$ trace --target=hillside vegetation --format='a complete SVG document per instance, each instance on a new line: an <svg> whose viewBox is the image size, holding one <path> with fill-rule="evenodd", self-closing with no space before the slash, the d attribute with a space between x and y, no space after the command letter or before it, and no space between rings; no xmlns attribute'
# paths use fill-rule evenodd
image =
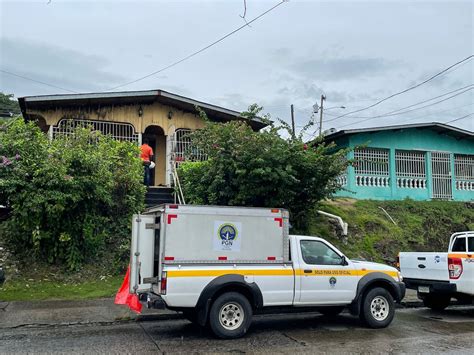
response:
<svg viewBox="0 0 474 355"><path fill-rule="evenodd" d="M316 235L327 239L338 247L350 257L382 262L394 263L399 251L442 251L447 250L448 241L451 233L468 230L474 230L474 204L446 201L425 201L421 202L409 200L399 201L384 201L341 199L322 202L310 214L309 227L305 232L310 235ZM317 209L341 216L349 225L349 232L347 238L342 238L340 230L335 223L316 213ZM395 225L384 212L382 208L389 214L396 224Z"/></svg>

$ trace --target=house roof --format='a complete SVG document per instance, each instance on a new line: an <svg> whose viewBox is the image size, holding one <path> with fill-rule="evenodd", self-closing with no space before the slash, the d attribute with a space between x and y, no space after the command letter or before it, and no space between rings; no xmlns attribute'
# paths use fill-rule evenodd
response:
<svg viewBox="0 0 474 355"><path fill-rule="evenodd" d="M100 104L100 105L113 104L117 105L122 104L150 104L154 102L158 102L175 107L184 111L196 113L195 105L204 110L211 120L218 121L226 121L238 119L242 119L240 112L218 106L175 94L162 90L147 90L144 91L108 92L94 93L66 94L31 96L18 98L23 117L28 118L27 109L43 109L72 106L73 107ZM255 118L250 121L251 127L256 130L263 128L268 125L259 118Z"/></svg>
<svg viewBox="0 0 474 355"><path fill-rule="evenodd" d="M419 129L417 130L429 129L437 132L441 134L446 134L454 137L457 139L463 139L474 140L474 132L445 124L437 122L433 122L429 123L420 123L400 125L396 125L379 127L375 127L355 129L350 129L337 131L329 134L324 137L324 141L329 141L343 137L360 133L372 133L382 131L388 131L390 130L395 131L409 129Z"/></svg>

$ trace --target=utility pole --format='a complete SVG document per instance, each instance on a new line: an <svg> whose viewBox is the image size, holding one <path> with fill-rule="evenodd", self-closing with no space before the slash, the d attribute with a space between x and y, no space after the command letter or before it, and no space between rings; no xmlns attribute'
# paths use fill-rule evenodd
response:
<svg viewBox="0 0 474 355"><path fill-rule="evenodd" d="M323 103L326 99L325 95L321 95L320 110L320 114L319 131L319 135L322 136L322 132L323 114Z"/></svg>
<svg viewBox="0 0 474 355"><path fill-rule="evenodd" d="M291 114L292 130L292 137L295 138L295 128L294 111L294 106L292 103L290 107L291 109Z"/></svg>

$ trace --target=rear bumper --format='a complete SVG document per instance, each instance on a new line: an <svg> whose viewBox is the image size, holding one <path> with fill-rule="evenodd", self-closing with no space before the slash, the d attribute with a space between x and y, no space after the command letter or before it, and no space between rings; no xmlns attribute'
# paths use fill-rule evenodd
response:
<svg viewBox="0 0 474 355"><path fill-rule="evenodd" d="M141 302L145 304L148 309L163 309L167 308L167 306L164 300L160 296L150 292L146 293L144 293L140 294L139 298Z"/></svg>
<svg viewBox="0 0 474 355"><path fill-rule="evenodd" d="M404 282L407 288L419 291L418 290L418 287L421 286L429 287L429 293L444 293L448 294L457 292L456 284L451 283L448 281L422 280L424 279L410 279L405 277Z"/></svg>

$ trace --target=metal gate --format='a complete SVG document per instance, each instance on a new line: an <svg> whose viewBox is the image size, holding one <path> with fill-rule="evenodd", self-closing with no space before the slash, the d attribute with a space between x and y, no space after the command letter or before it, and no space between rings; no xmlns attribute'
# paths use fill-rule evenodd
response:
<svg viewBox="0 0 474 355"><path fill-rule="evenodd" d="M452 199L452 181L451 162L451 158L449 153L437 152L431 152L432 170L432 183L433 187L432 192L432 198L437 199Z"/></svg>

